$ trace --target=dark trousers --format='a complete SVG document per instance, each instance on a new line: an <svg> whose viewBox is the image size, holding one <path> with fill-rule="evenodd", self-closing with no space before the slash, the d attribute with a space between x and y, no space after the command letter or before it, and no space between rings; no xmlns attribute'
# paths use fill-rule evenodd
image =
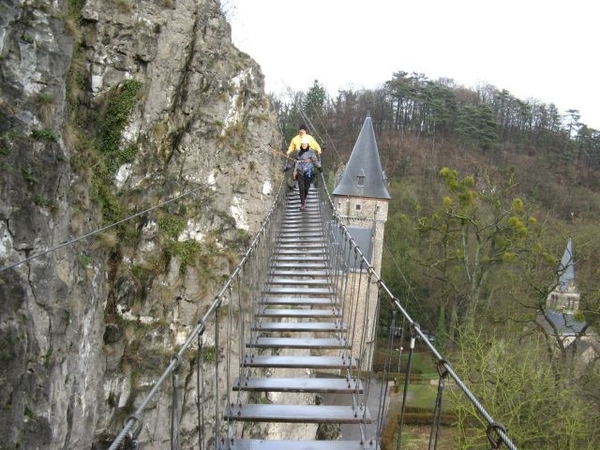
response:
<svg viewBox="0 0 600 450"><path fill-rule="evenodd" d="M311 185L312 177L305 174L300 174L299 172L298 177L298 185L300 197L301 205L305 205L306 199Z"/></svg>

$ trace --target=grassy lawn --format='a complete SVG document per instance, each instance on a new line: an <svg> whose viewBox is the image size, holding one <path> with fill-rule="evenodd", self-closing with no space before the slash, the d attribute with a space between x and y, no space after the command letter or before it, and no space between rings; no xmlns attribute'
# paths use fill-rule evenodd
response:
<svg viewBox="0 0 600 450"><path fill-rule="evenodd" d="M403 426L402 445L402 450L428 450L430 441L436 439L436 430L432 428L433 418L433 411L437 390L436 386L412 385L407 396L407 404ZM383 433L382 450L396 450L398 438L397 430L403 394L399 393L391 397L386 425ZM437 432L437 450L450 450L454 448L454 427L442 425ZM414 408L426 411L418 413L407 413ZM443 411L451 409L443 403Z"/></svg>
<svg viewBox="0 0 600 450"><path fill-rule="evenodd" d="M431 437L431 427L419 426L406 426L405 424L402 440L402 444L401 448L404 450L429 450L429 443L430 439L434 439L432 442L435 442L435 436ZM435 448L438 450L454 450L454 444L452 435L453 429L446 427L442 427L437 437L437 445ZM397 442L394 440L392 448L384 448L381 450L395 450ZM431 448L434 448L433 444Z"/></svg>
<svg viewBox="0 0 600 450"><path fill-rule="evenodd" d="M430 440L432 440L431 449L436 438L436 430L432 431L433 413L438 392L438 383L439 377L434 362L428 352L415 352L413 356L411 373L406 398L405 412L403 425L402 444L401 449L406 450L427 450L430 446ZM402 404L405 375L402 371L407 367L408 354L403 354L400 362L401 374L391 374L390 380L394 380L396 385L396 392L392 391L388 413L387 422L383 431L382 450L395 450L398 442L397 428ZM450 426L441 426L437 433L437 450L451 450L453 446L453 438L454 428ZM442 402L443 419L441 423L451 423L452 404L447 394L448 385L446 385ZM376 356L376 361L385 361L385 354ZM396 367L398 363L398 353L396 353Z"/></svg>

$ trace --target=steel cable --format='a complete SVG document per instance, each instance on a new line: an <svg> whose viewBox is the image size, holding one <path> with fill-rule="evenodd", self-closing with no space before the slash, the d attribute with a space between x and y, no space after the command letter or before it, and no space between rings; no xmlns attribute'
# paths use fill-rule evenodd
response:
<svg viewBox="0 0 600 450"><path fill-rule="evenodd" d="M149 212L192 194L206 187L203 184L202 186L177 196L171 199L139 212L106 226L81 236L64 242L58 245L32 255L24 259L4 267L0 268L0 272L2 272L13 268L45 255L49 254L61 249L105 231L123 223L145 214Z"/></svg>

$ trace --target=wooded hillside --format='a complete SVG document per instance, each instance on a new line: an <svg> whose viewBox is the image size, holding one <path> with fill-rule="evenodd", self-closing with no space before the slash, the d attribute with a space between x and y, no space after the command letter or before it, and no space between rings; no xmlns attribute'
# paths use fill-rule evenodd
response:
<svg viewBox="0 0 600 450"><path fill-rule="evenodd" d="M284 149L300 123L306 123L317 140L324 145L323 164L333 186L339 169L349 157L365 115L372 116L382 163L389 181L390 207L386 226L382 277L417 322L436 337L436 346L454 357L480 388L479 395L491 403L494 417L502 417L524 448L598 448L600 365L597 332L600 322L600 239L596 236L600 209L600 132L581 123L578 111L559 112L554 105L516 98L508 92L488 85L469 90L448 80L429 81L425 75L400 72L375 91L342 91L331 97L316 80L307 92L299 92L286 99L271 99L278 113L283 139L281 145ZM546 300L559 278L559 262L570 237L573 241L576 284L581 296L580 308L569 315L586 326L570 338L549 326ZM393 320L383 304L379 328L383 336ZM589 348L596 349L588 359L582 358Z"/></svg>

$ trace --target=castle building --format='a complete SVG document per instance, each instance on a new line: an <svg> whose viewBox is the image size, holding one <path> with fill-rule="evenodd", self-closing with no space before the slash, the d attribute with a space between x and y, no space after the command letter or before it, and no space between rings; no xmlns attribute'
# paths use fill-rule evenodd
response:
<svg viewBox="0 0 600 450"><path fill-rule="evenodd" d="M547 331L545 332L557 339L558 347L571 356L578 355L578 359L584 363L588 363L600 355L600 346L596 334L582 318L579 312L581 294L576 286L573 244L572 239L568 239L566 248L559 264L557 275L558 280L556 286L548 295L546 301L546 308L539 315L537 321Z"/></svg>
<svg viewBox="0 0 600 450"><path fill-rule="evenodd" d="M332 193L336 212L376 274L381 274L381 266L385 223L387 219L390 196L387 187L387 179L382 168L371 117L367 115L365 119L349 159L344 169L339 182ZM378 287L373 279L370 283L360 285L359 304L352 307L356 309L356 316L363 321L353 333L354 348L365 348L365 354L360 356L363 369L370 370L373 356L378 309ZM351 278L358 279L360 267L352 267L353 262L349 261ZM359 345L364 338L367 346Z"/></svg>
<svg viewBox="0 0 600 450"><path fill-rule="evenodd" d="M546 301L546 308L544 312L545 320L550 329L554 333L558 333L562 339L572 340L576 336L582 332L586 324L577 319L575 313L579 310L580 298L581 296L575 282L575 273L573 247L572 239L569 239L559 265L557 274L558 278L556 286L548 295Z"/></svg>

